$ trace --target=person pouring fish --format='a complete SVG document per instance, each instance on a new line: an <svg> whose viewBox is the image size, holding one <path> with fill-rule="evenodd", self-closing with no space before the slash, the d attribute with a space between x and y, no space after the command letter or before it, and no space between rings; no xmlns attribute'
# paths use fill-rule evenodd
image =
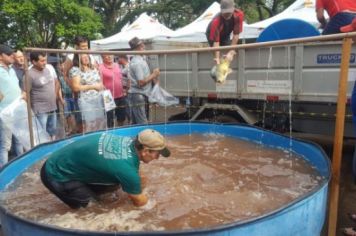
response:
<svg viewBox="0 0 356 236"><path fill-rule="evenodd" d="M210 47L216 47L233 45L237 45L239 38L239 34L242 32L243 28L244 13L239 9L235 8L233 0L221 0L220 5L221 10L211 21L208 26L206 32L206 36ZM221 58L220 55L220 51L215 51L214 61L216 65L212 70L212 76L215 81L219 83L223 83L225 81L226 77L231 71L229 65L233 58L236 53L234 50L230 50L228 53ZM229 39L232 32L233 34L232 40Z"/></svg>

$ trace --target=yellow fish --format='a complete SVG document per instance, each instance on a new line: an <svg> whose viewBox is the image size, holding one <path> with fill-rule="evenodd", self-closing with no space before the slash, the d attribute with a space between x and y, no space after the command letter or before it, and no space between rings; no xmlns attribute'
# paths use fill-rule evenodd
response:
<svg viewBox="0 0 356 236"><path fill-rule="evenodd" d="M224 57L220 59L220 64L214 66L211 70L211 76L216 83L220 83L221 84L225 82L226 80L226 78L232 71L230 67L230 64L233 59L233 57L235 54L235 52L234 51L230 51L229 53L223 56Z"/></svg>

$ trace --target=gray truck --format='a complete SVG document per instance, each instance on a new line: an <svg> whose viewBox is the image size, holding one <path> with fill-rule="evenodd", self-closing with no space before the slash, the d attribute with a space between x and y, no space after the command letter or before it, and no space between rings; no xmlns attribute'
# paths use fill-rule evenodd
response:
<svg viewBox="0 0 356 236"><path fill-rule="evenodd" d="M334 131L341 57L342 41L299 43L283 46L238 49L238 55L231 64L232 72L224 84L215 84L210 75L210 71L213 65L213 52L191 52L175 54L148 55L151 66L160 68L161 72L160 80L161 86L175 96L180 98L181 104L186 106L186 111L180 114L172 116L169 120L206 120L214 122L237 122L251 124L280 132L298 132L327 135L332 135ZM345 128L345 137L353 137L350 106L351 93L356 75L354 71L356 63L356 50L354 47L351 54L348 87L348 99ZM162 50L183 47L181 44L175 45L171 42L152 42L149 49Z"/></svg>

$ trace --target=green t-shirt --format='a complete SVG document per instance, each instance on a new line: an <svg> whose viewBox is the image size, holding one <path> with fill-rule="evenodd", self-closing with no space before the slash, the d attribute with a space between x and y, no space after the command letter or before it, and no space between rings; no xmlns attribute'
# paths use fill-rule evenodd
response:
<svg viewBox="0 0 356 236"><path fill-rule="evenodd" d="M74 142L56 151L50 155L46 163L46 172L49 178L59 182L63 182L75 180L85 183L115 184L120 183L124 191L130 194L141 194L141 182L139 174L139 168L140 162L136 152L131 138L113 135L113 134L104 133L89 136Z"/></svg>

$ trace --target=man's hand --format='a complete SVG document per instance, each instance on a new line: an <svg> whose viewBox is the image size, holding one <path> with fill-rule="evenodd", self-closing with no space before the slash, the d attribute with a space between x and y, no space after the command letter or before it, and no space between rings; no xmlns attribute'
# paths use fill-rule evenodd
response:
<svg viewBox="0 0 356 236"><path fill-rule="evenodd" d="M27 101L27 97L26 92L22 92L21 94L21 98L26 101ZM1 100L1 99L0 98L0 100Z"/></svg>
<svg viewBox="0 0 356 236"><path fill-rule="evenodd" d="M236 54L237 53L233 50L231 50L226 54L225 53L224 58L231 62Z"/></svg>
<svg viewBox="0 0 356 236"><path fill-rule="evenodd" d="M220 63L220 58L214 58L214 61L216 65L219 65Z"/></svg>
<svg viewBox="0 0 356 236"><path fill-rule="evenodd" d="M154 84L159 83L159 81L158 77L160 76L160 72L159 68L155 68L152 73L152 80Z"/></svg>
<svg viewBox="0 0 356 236"><path fill-rule="evenodd" d="M152 73L154 76L154 77L158 78L160 74L160 72L159 68L155 68Z"/></svg>
<svg viewBox="0 0 356 236"><path fill-rule="evenodd" d="M146 195L141 193L142 194L138 194L136 195L130 194L128 195L129 197L132 201L134 205L140 207L140 206L144 206L148 201L148 199Z"/></svg>
<svg viewBox="0 0 356 236"><path fill-rule="evenodd" d="M322 22L324 23L320 23L318 28L320 29L324 29L326 26L326 22Z"/></svg>

